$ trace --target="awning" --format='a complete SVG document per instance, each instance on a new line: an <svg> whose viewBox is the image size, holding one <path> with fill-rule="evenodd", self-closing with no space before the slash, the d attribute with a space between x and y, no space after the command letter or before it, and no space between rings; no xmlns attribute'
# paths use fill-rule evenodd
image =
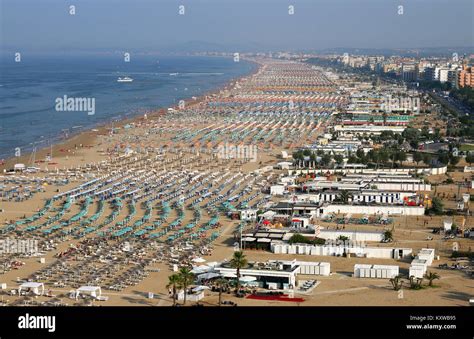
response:
<svg viewBox="0 0 474 339"><path fill-rule="evenodd" d="M206 273L198 275L198 279L202 280L203 279L212 279L220 276L220 274L212 272L208 273Z"/></svg>
<svg viewBox="0 0 474 339"><path fill-rule="evenodd" d="M209 290L210 288L207 286L199 285L201 286L198 286L192 289L193 292L197 292L205 290Z"/></svg>

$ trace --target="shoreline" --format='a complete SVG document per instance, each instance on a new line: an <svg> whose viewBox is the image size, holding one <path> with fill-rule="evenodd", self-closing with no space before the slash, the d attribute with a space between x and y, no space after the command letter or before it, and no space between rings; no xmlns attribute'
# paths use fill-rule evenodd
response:
<svg viewBox="0 0 474 339"><path fill-rule="evenodd" d="M46 163L44 160L51 150L53 155L52 159L48 167L50 171L56 168L63 167L59 164L55 163L55 159L60 159L69 156L80 156L77 151L79 151L85 147L92 147L98 136L106 134L112 127L118 127L122 128L127 124L140 121L144 119L143 115L147 113L147 119L152 118L167 114L169 108L177 109L178 105L164 107L158 107L151 109L145 113L132 113L131 116L123 116L117 121L112 117L108 120L86 128L76 133L71 134L62 140L60 134L56 136L56 141L49 145L36 150L35 162L32 166L30 161L33 151L26 152L19 157L12 156L8 158L4 158L0 165L0 175L6 174L5 171L13 170L15 164L23 164L27 167L40 167L39 173L43 171L43 167ZM193 100L192 96L185 99L187 109L202 103L208 97L232 88L240 81L245 78L254 76L261 69L261 64L253 60L245 59L241 59L255 66L250 72L227 81L225 83L214 89L204 92Z"/></svg>

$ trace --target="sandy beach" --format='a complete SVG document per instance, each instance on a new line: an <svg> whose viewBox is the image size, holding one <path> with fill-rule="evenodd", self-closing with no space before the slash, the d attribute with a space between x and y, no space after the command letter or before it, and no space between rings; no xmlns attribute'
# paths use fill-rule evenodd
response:
<svg viewBox="0 0 474 339"><path fill-rule="evenodd" d="M272 199L266 190L284 170L273 168L295 149L313 142L333 120L332 113L337 112L348 99L321 72L303 64L267 59L255 59L259 66L255 73L233 81L225 87L172 110L160 109L141 116L98 127L95 131L85 131L53 147L53 161L36 164L42 172L5 175L2 180L12 193L1 202L2 238L38 239L41 254L33 257L22 255L3 255L0 259L4 272L0 276L0 283L6 284L1 299L8 305L92 305L171 306L172 300L167 287L168 278L177 267L191 266L193 258L202 257L207 262L216 262L231 258L239 222L227 216L239 205L262 210ZM448 257L454 242L433 234L433 240L426 240L431 234L431 226L442 226L442 217L395 217L393 225L395 243L374 246L410 246L414 252L429 245L441 257L430 270L442 276L433 289L406 290L400 299L387 280L352 278L354 263L393 264L395 260L291 255L276 255L265 251L245 250L250 261L264 261L272 259L331 262L331 276L317 278L320 283L310 294L303 294L300 306L372 305L395 306L467 306L467 296L474 294L472 284L462 271L437 269L438 264L454 262ZM43 282L51 296L32 297L15 295L10 292L26 280ZM83 285L101 286L106 301L75 300L69 297L71 291ZM224 299L245 306L292 306L291 302L253 300L226 293ZM256 157L222 153L226 144L244 147L256 146ZM384 231L387 227L379 225L345 225L351 229ZM206 291L203 305L217 305L218 292ZM17 159L9 159L0 169L8 169L18 162L28 163L29 154ZM306 109L308 114L294 115L288 101ZM463 251L471 247L473 240L461 239L458 244ZM458 188L454 185L438 188L439 193L448 193ZM44 149L36 153L36 159L44 159L50 150ZM285 84L294 92L284 96L279 91ZM408 271L409 262L397 261L402 271ZM335 228L337 224L320 222L324 228ZM310 279L302 274L299 279ZM148 299L149 291L155 295Z"/></svg>

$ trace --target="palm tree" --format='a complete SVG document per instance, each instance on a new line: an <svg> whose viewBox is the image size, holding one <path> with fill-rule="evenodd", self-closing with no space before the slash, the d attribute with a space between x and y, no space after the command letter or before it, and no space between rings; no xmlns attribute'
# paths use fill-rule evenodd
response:
<svg viewBox="0 0 474 339"><path fill-rule="evenodd" d="M168 280L169 278L166 288L172 288L173 298L173 306L176 306L176 293L177 289L181 287L181 280L179 275L178 274L174 274L168 277Z"/></svg>
<svg viewBox="0 0 474 339"><path fill-rule="evenodd" d="M189 268L185 267L181 268L178 274L182 287L184 290L184 296L183 305L185 305L186 304L187 288L194 280L194 275Z"/></svg>
<svg viewBox="0 0 474 339"><path fill-rule="evenodd" d="M245 255L244 255L242 251L237 251L235 252L234 253L232 260L231 258L230 265L231 267L236 269L237 280L236 293L240 290L240 269L246 267L246 266L248 262Z"/></svg>
<svg viewBox="0 0 474 339"><path fill-rule="evenodd" d="M341 236L343 235L339 236L336 240L340 243L346 243L344 242L349 241L349 237L345 236Z"/></svg>
<svg viewBox="0 0 474 339"><path fill-rule="evenodd" d="M342 190L339 196L340 199L343 203L347 204L349 200L352 196L347 190L343 190L343 192Z"/></svg>
<svg viewBox="0 0 474 339"><path fill-rule="evenodd" d="M222 278L219 279L214 282L218 285L219 289L219 296L218 305L221 306L222 298L222 291L224 287L228 287L228 281L226 279Z"/></svg>
<svg viewBox="0 0 474 339"><path fill-rule="evenodd" d="M415 278L415 276L411 276L409 277L410 283L410 288L413 289L418 290L422 288L422 284L423 278Z"/></svg>
<svg viewBox="0 0 474 339"><path fill-rule="evenodd" d="M425 278L430 281L428 285L431 287L433 286L433 280L440 279L440 276L436 273L432 272L428 272L425 274Z"/></svg>
<svg viewBox="0 0 474 339"><path fill-rule="evenodd" d="M390 283L391 283L395 291L401 290L403 283L401 280L402 276L400 275L398 275L393 278L390 279Z"/></svg>

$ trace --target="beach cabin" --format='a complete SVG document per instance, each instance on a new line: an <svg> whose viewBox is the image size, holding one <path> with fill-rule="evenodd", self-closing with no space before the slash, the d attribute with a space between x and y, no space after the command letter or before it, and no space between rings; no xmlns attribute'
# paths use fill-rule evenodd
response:
<svg viewBox="0 0 474 339"><path fill-rule="evenodd" d="M391 265L382 265L360 264L356 264L354 267L354 277L359 278L369 278L386 279L390 279L398 275L399 275L399 266Z"/></svg>

